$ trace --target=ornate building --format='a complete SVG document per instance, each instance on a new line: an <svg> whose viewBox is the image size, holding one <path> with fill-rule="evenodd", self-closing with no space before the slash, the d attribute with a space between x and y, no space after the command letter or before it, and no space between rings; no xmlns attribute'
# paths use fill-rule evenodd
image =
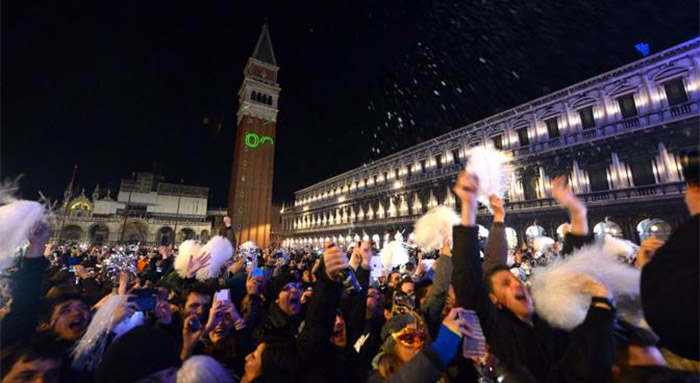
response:
<svg viewBox="0 0 700 383"><path fill-rule="evenodd" d="M408 236L416 219L430 208L439 204L455 205L456 201L450 190L456 174L463 169L470 150L474 146L485 145L503 150L509 155L515 168L507 198L507 232L511 246L537 235L557 236L568 216L550 197L550 179L566 173L575 191L588 204L590 224L597 234L608 233L637 241L654 233L660 236L667 234L685 218L686 212L682 196L685 186L680 169L679 153L699 143L700 87L700 39L695 39L469 125L295 192L294 206L285 207L282 217L283 232L287 245L316 245L329 240L343 242L365 236L381 236L387 228L402 231ZM479 215L479 222L487 227L490 218L484 208Z"/></svg>
<svg viewBox="0 0 700 383"><path fill-rule="evenodd" d="M187 239L208 239L211 234L212 227L207 217L208 187L166 183L162 178L149 173L138 172L133 179L122 179L116 200L112 197L110 189L103 193L97 185L90 198L86 197L84 188L77 197L71 198L71 189L64 192L64 200L52 230L52 239L56 241L72 241L91 244L141 243L151 245L179 243Z"/></svg>
<svg viewBox="0 0 700 383"><path fill-rule="evenodd" d="M278 100L281 89L277 81L278 68L276 61L267 25L264 25L253 53L249 59L244 70L244 79L238 94L239 98L238 121L228 204L228 211L233 223L238 243L253 241L262 246L268 246L270 242L271 232L272 197L272 185L274 165L274 148L276 136L276 124Z"/></svg>

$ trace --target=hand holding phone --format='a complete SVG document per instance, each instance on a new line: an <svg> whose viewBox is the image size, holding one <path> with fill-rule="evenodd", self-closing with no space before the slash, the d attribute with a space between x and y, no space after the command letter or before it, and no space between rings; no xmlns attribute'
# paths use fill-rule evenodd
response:
<svg viewBox="0 0 700 383"><path fill-rule="evenodd" d="M230 302L230 290L228 289L221 289L216 292L215 297L215 302L218 301Z"/></svg>
<svg viewBox="0 0 700 383"><path fill-rule="evenodd" d="M154 311L156 303L157 298L155 289L145 288L137 288L132 290L131 290L130 294L135 296L128 298L129 302L135 302L139 308L137 310L145 312L148 311Z"/></svg>

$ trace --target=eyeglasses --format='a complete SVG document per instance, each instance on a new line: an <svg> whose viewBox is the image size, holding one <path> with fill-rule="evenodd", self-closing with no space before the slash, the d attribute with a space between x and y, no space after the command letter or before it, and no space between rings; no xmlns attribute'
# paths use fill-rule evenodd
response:
<svg viewBox="0 0 700 383"><path fill-rule="evenodd" d="M284 286L282 290L284 291L288 291L292 289L302 290L301 289L301 282L290 282Z"/></svg>
<svg viewBox="0 0 700 383"><path fill-rule="evenodd" d="M392 337L397 341L407 347L415 349L421 348L427 339L426 335L422 329L414 328L404 328L398 332L392 333Z"/></svg>

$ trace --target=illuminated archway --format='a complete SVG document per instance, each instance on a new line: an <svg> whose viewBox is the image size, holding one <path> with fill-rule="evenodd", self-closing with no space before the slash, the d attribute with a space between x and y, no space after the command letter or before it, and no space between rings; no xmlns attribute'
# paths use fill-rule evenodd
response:
<svg viewBox="0 0 700 383"><path fill-rule="evenodd" d="M606 219L606 220L598 223L594 226L593 230L596 237L602 237L608 234L614 237L623 238L623 232L621 226L614 222Z"/></svg>

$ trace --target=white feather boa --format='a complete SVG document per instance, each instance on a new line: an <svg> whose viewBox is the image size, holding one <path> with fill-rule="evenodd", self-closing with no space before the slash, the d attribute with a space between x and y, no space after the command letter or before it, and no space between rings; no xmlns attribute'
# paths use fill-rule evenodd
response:
<svg viewBox="0 0 700 383"><path fill-rule="evenodd" d="M115 325L114 326L113 319L118 306L129 297L126 295L114 295L106 299L94 315L85 333L71 351L72 365L77 371L94 371L100 362L106 348L107 338L111 330L115 335L113 341L130 330L145 323L145 317L143 313L139 311Z"/></svg>
<svg viewBox="0 0 700 383"><path fill-rule="evenodd" d="M431 209L416 222L415 227L415 236L414 243L424 251L430 251L440 249L443 245L443 236L448 235L451 243L453 226L457 225L461 222L459 216L450 206L440 205Z"/></svg>
<svg viewBox="0 0 700 383"><path fill-rule="evenodd" d="M5 269L13 265L15 256L18 254L18 249L27 243L27 239L38 222L44 220L48 217L49 212L44 204L35 201L19 200L13 196L13 192L17 188L11 183L0 186L0 229L0 269Z"/></svg>
<svg viewBox="0 0 700 383"><path fill-rule="evenodd" d="M555 327L566 330L571 330L583 322L587 314L591 300L591 296L583 291L583 287L586 282L584 278L580 278L579 274L588 274L605 285L616 299L620 297L635 297L639 295L640 271L628 265L620 263L616 258L605 252L600 245L591 245L581 249L565 259L555 259L546 266L533 269L531 281L531 291L536 311L539 315Z"/></svg>
<svg viewBox="0 0 700 383"><path fill-rule="evenodd" d="M466 168L467 172L477 176L479 179L479 193L477 197L482 204L489 206L489 195L495 195L502 199L507 191L512 170L506 165L507 157L505 153L489 147L478 146L480 147L471 148Z"/></svg>
<svg viewBox="0 0 700 383"><path fill-rule="evenodd" d="M399 241L392 241L385 245L380 254L381 261L385 271L389 271L393 268L403 265L409 261L409 257L408 252L403 242Z"/></svg>

